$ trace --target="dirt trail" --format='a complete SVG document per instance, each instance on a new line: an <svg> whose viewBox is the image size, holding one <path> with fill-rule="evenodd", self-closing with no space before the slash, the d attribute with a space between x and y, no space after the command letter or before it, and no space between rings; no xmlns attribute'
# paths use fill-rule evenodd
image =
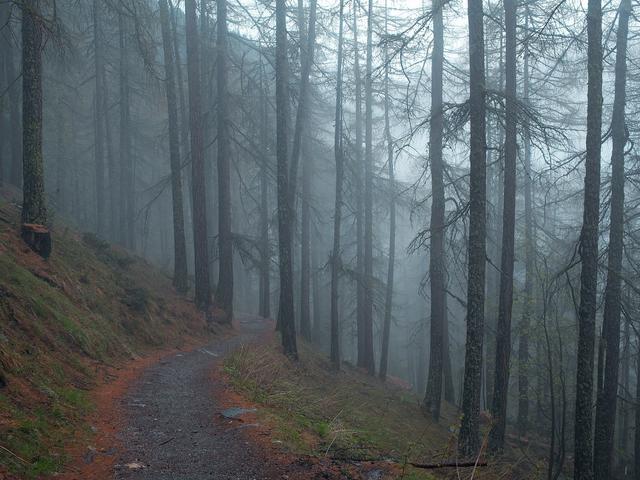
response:
<svg viewBox="0 0 640 480"><path fill-rule="evenodd" d="M254 445L249 444L236 428L222 428L216 418L220 413L222 407L216 404L216 389L224 388L210 374L225 355L243 343L254 341L272 325L260 318L244 316L239 321L239 335L228 339L216 341L209 345L190 352L174 354L146 370L121 400L125 417L125 429L120 434L123 450L118 453L114 476L117 480L142 479L162 480L167 479L269 479L283 477L278 466L268 464L263 455Z"/></svg>

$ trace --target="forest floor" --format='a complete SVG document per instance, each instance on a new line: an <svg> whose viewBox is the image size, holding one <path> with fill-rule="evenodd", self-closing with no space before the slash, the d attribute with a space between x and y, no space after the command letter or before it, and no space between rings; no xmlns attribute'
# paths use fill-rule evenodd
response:
<svg viewBox="0 0 640 480"><path fill-rule="evenodd" d="M69 451L71 460L65 474L57 477L65 480L114 478L119 480L210 479L301 479L318 478L331 479L358 478L376 480L399 477L398 468L385 461L355 461L290 452L269 427L258 420L260 410L234 391L222 363L252 346L271 344L274 330L273 322L254 316L239 316L234 325L235 335L216 339L206 345L184 351L156 355L131 363L113 375L111 379L95 391L96 409L89 422L95 433L90 446L78 441Z"/></svg>
<svg viewBox="0 0 640 480"><path fill-rule="evenodd" d="M444 402L440 421L436 423L421 411L420 400L403 381L389 376L385 382L369 375L363 370L344 363L340 372L333 372L327 357L303 341L298 342L300 359L293 363L282 355L276 338L259 344L253 343L236 350L223 363L223 372L231 386L228 395L238 395L245 400L246 407L257 409L251 422L260 425L251 432L258 443L277 445L292 457L307 458L310 462L333 463L342 467L342 478L376 478L364 473L368 467L392 478L415 479L516 479L520 480L542 478L544 466L544 452L533 442L510 441L503 456L491 458L485 457L477 459L483 466L475 467L456 466L457 427L459 423L459 411L456 406ZM455 465L445 468L416 468L415 464L433 466L442 464ZM488 419L483 419L483 433L485 443L489 425Z"/></svg>
<svg viewBox="0 0 640 480"><path fill-rule="evenodd" d="M18 235L19 208L0 198L0 480L58 477L64 480L111 479L333 479L526 478L537 469L531 450L514 451L488 468L423 470L411 467L410 462L435 463L454 460L457 408L445 404L442 422L435 424L421 413L418 398L401 382L391 378L384 383L346 364L340 373L332 373L326 357L300 341L300 362L292 362L280 353L272 322L257 317L238 316L233 329L209 328L193 304L174 292L168 277L145 261L90 235L77 233L57 219L52 257L45 261L27 248Z"/></svg>

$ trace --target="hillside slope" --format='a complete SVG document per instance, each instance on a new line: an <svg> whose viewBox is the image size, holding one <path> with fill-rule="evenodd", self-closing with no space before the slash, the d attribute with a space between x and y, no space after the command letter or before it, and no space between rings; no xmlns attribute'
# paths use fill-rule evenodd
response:
<svg viewBox="0 0 640 480"><path fill-rule="evenodd" d="M53 229L53 253L47 262L31 251L17 235L19 209L3 200L0 204L0 479L7 471L25 478L58 472L65 462L64 445L72 437L89 431L84 419L92 407L90 392L103 375L106 367L120 364L160 348L175 347L200 341L210 334L205 323L192 304L175 293L167 276L144 261L110 245L89 234L81 235L63 227Z"/></svg>
<svg viewBox="0 0 640 480"><path fill-rule="evenodd" d="M360 473L364 464L380 465L381 469L394 467L394 478L415 479L464 479L491 480L507 478L523 480L543 478L544 452L537 448L509 443L504 456L492 458L482 455L483 467L456 466L457 435L459 416L456 406L444 403L440 423L435 423L421 411L420 399L398 379L390 378L385 382L369 376L366 372L345 363L339 373L333 372L328 359L303 341L299 345L300 361L294 364L281 354L278 343L247 345L231 354L224 363L224 373L237 394L247 402L246 408L257 408L257 421L264 431L255 428L253 438L267 449L275 444L294 458L301 456L311 462L332 462L344 471L344 478L370 478ZM483 421L483 444L487 439L488 424ZM416 468L412 464L427 464L431 468ZM444 468L432 468L442 463L454 466Z"/></svg>

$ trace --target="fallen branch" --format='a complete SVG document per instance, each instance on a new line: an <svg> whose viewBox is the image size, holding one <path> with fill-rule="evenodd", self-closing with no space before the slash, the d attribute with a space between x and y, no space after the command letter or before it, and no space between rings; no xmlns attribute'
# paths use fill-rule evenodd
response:
<svg viewBox="0 0 640 480"><path fill-rule="evenodd" d="M408 464L416 468L427 469L450 468L478 467L483 467L488 465L487 461L482 461L478 462L474 461L468 461L466 462L448 462L432 464L424 464L418 463L408 462Z"/></svg>
<svg viewBox="0 0 640 480"><path fill-rule="evenodd" d="M30 463L26 460L16 454L7 448L1 445L0 444L0 449L6 452L16 458L22 462L27 465L30 465Z"/></svg>

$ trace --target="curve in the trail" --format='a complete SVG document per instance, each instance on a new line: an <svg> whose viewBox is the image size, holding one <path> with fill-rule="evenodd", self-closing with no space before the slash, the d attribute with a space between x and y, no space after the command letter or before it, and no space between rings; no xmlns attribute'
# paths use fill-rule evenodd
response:
<svg viewBox="0 0 640 480"><path fill-rule="evenodd" d="M127 425L121 435L123 449L115 468L114 478L118 480L165 480L236 479L241 480L278 478L259 451L234 430L221 429L213 419L220 410L215 401L216 388L223 388L211 375L212 370L225 355L243 343L254 341L271 326L263 318L246 316L239 319L240 334L230 339L216 341L205 347L186 353L179 353L165 359L146 371L122 400Z"/></svg>

